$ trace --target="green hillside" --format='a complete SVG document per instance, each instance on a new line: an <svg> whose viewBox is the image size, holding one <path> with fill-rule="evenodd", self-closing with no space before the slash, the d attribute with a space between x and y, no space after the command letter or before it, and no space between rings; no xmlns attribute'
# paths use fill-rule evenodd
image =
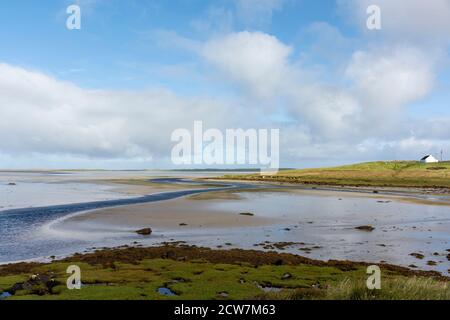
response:
<svg viewBox="0 0 450 320"><path fill-rule="evenodd" d="M426 164L415 161L391 161L389 162L372 162L349 165L337 167L313 169L307 169L280 171L277 175L271 176L262 176L258 174L244 175L228 175L224 177L227 179L288 182L303 184L334 185L359 186L377 186L400 187L450 188L450 161L431 164Z"/></svg>

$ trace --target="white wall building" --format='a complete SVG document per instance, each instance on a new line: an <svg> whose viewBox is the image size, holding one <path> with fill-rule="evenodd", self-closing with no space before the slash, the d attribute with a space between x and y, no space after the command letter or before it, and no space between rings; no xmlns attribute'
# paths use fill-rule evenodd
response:
<svg viewBox="0 0 450 320"><path fill-rule="evenodd" d="M440 161L431 155L427 155L423 157L420 161L420 162L425 163L437 163Z"/></svg>

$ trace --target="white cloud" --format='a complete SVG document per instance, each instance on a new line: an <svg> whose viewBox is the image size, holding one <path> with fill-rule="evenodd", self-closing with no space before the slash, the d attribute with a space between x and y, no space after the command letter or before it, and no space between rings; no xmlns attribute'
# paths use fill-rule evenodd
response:
<svg viewBox="0 0 450 320"><path fill-rule="evenodd" d="M291 100L290 110L299 123L307 126L313 141L318 142L342 140L350 141L354 139L353 132L359 128L359 108L358 101L348 93L345 89L320 84L318 85L311 85L307 87L298 87L292 86L292 90L289 97Z"/></svg>
<svg viewBox="0 0 450 320"><path fill-rule="evenodd" d="M281 89L285 78L289 77L288 58L293 49L282 43L275 37L259 32L241 32L239 33L232 33L225 36L212 40L205 44L201 52L204 57L232 80L241 85L255 95L262 98L273 96L277 91Z"/></svg>
<svg viewBox="0 0 450 320"><path fill-rule="evenodd" d="M261 99L275 101L282 99L295 125L289 129L292 135L299 138L296 143L292 141L289 146L285 145L288 152L294 154L296 149L308 150L308 154L321 154L326 158L325 151L334 152L340 148L350 149L368 141L379 143L379 155L392 144L385 143L386 140L397 141L410 138L410 132L404 129L413 126L404 120L408 105L427 96L433 89L437 57L411 45L402 45L378 47L354 52L346 63L341 75L343 81L330 85L303 75L311 73L304 66L290 60L292 48L272 36L258 32L238 32L215 39L205 44L201 54L220 71L251 97L257 98L252 103L257 104ZM425 137L421 140L433 141L433 137ZM417 141L418 148L424 149L422 145ZM314 147L320 152L311 152ZM414 123L420 128L424 124ZM328 75L331 70L325 70ZM276 104L271 104L272 109Z"/></svg>
<svg viewBox="0 0 450 320"><path fill-rule="evenodd" d="M365 115L364 127L376 127L382 124L398 121L397 115L410 103L425 97L432 90L434 79L434 61L420 50L407 46L398 46L368 51L359 51L355 52L345 72L346 77L353 82L352 91L362 107L362 111Z"/></svg>
<svg viewBox="0 0 450 320"><path fill-rule="evenodd" d="M234 117L227 112L227 105L220 101L204 98L191 98L179 97L169 91L162 89L154 89L135 92L127 91L86 90L69 83L60 81L44 74L5 64L0 64L0 144L1 153L17 156L31 154L54 155L68 155L104 159L128 159L132 161L138 159L160 159L169 156L171 147L170 134L174 129L192 126L194 120L200 119L205 121L208 126L217 127L226 126Z"/></svg>

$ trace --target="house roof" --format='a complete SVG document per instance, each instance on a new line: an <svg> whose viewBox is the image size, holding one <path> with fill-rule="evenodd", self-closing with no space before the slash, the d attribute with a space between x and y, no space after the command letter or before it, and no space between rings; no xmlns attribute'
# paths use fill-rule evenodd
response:
<svg viewBox="0 0 450 320"><path fill-rule="evenodd" d="M425 160L430 157L431 157L431 155L427 155L425 156L420 160Z"/></svg>

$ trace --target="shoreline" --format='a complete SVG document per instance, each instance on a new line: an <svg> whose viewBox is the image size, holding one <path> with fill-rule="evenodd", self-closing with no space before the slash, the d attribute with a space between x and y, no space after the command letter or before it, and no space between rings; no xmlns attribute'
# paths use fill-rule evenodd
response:
<svg viewBox="0 0 450 320"><path fill-rule="evenodd" d="M321 267L336 267L342 270L349 270L359 267L366 267L372 265L377 265L381 268L407 276L416 276L429 277L441 280L450 281L450 276L446 276L437 271L427 270L416 270L406 267L388 263L380 262L376 263L372 262L328 259L330 260L318 260L296 254L273 251L252 250L235 248L229 249L216 249L192 245L188 245L183 241L174 241L170 242L163 242L158 245L145 247L141 246L124 245L110 248L96 248L93 252L81 253L75 253L47 262L24 261L20 262L8 263L0 265L0 276L10 275L14 275L25 270L61 262L76 262L107 266L115 262L130 263L134 263L146 259L162 258L177 261L181 256L184 261L189 261L203 259L207 262L233 264L241 265L244 262L256 267L268 264L281 265L285 264L289 265L304 264Z"/></svg>
<svg viewBox="0 0 450 320"><path fill-rule="evenodd" d="M168 231L188 232L193 235L198 231L203 232L208 231L214 233L214 229L239 228L245 232L245 227L260 227L277 225L282 229L282 221L258 216L249 216L239 215L238 211L231 213L224 210L211 210L206 204L220 203L227 200L238 201L241 193L278 193L282 192L307 195L334 197L339 197L339 193L345 193L351 197L374 198L386 198L390 199L395 197L395 201L403 201L402 197L407 197L406 202L430 205L450 205L446 202L440 203L424 199L420 196L429 196L412 192L406 193L404 189L399 194L399 190L387 189L374 193L372 189L364 190L331 187L317 188L294 185L284 186L275 185L265 182L260 182L247 186L249 188L239 189L228 188L182 189L186 186L176 185L176 189L169 184L163 184L165 191L150 194L154 196L162 195L173 192L188 192L188 195L183 195L179 198L139 204L126 204L105 208L76 212L51 221L44 226L54 225L69 221L83 224L81 228L56 230L56 232L64 232L83 231L87 235L100 225L95 222L106 222L111 228L108 232L116 232L119 237L127 232L130 237L138 228L151 227L156 231L157 239L161 237ZM134 184L123 183L123 191L127 189L132 192L161 189L155 187L152 181L152 186L146 186L147 181L139 181ZM332 248L326 248L325 252L320 254L320 261L334 256L325 254ZM256 246L262 239L240 246L248 249L252 244ZM31 260L43 260L48 259L48 254ZM200 244L194 238L191 244ZM83 230L89 223L93 225ZM334 258L342 258L338 253ZM315 246L322 246L322 243L316 243ZM405 265L410 265L397 261L393 261ZM223 180L214 179L218 182L224 182ZM179 238L186 241L186 236ZM170 237L177 238L176 233ZM262 183L266 188L260 188ZM73 251L68 250L68 256ZM216 247L217 243L209 247ZM416 252L412 250L406 253ZM201 186L195 184L196 188ZM1 265L8 263L4 261ZM181 223L186 225L181 227ZM240 248L239 244L235 247ZM350 225L347 229L351 229Z"/></svg>
<svg viewBox="0 0 450 320"><path fill-rule="evenodd" d="M301 196L309 195L335 198L348 196L352 198L381 198L400 202L415 203L429 205L449 205L450 203L437 203L433 201L426 202L415 194L410 194L408 199L402 199L405 195L365 192L354 192L354 190L329 189L279 188L269 189L255 187L242 190L229 189L223 190L215 190L209 189L207 193L200 193L169 200L139 204L124 205L78 212L52 221L45 225L56 226L55 232L68 234L75 233L93 237L97 234L115 234L119 237L131 238L136 230L148 227L152 228L156 237L141 239L147 245L161 237L166 239L170 237L179 240L187 240L187 235L191 235L193 240L188 242L194 245L205 245L204 241L198 242L199 237L208 232L214 234L214 230L231 229L235 228L247 232L253 232L247 228L272 226L280 229L293 227L287 225L299 223L293 221L276 219L258 215L254 216L240 215L238 208L234 213L229 211L211 208L212 205L228 201L240 201L240 194L246 192L250 194L281 193L297 194ZM319 252L319 257L315 252L306 252L321 260L326 260L330 258L347 258L341 254L333 253L332 248L325 244L303 237L303 241L308 242L313 241L313 246L326 247ZM248 249L264 240L264 234L258 238L253 236L253 242L239 242L221 233L222 243L233 242L235 247ZM406 263L402 261L379 258L379 261L387 260L399 263L405 266L416 264L412 261ZM210 241L209 248L220 247L215 238ZM275 241L294 241L280 238L271 239ZM302 245L297 248L291 248L287 251L302 250ZM416 247L409 252L404 252L405 256L410 253L420 249ZM352 226L348 226L344 232L351 233ZM122 243L131 243L126 238ZM50 255L46 255L40 258L45 259ZM184 236L176 236L181 232ZM421 269L420 261L416 261ZM365 233L358 234L365 237ZM381 239L376 243L383 243ZM342 195L344 191L346 195ZM425 270L429 269L425 266Z"/></svg>
<svg viewBox="0 0 450 320"><path fill-rule="evenodd" d="M297 188L301 190L316 190L323 191L352 192L385 195L423 196L437 196L450 197L450 188L444 187L429 187L407 186L392 186L376 185L342 184L336 183L336 184L316 182L292 182L294 181L280 179L280 180L275 179L251 178L251 177L243 179L242 176L234 178L233 177L201 178L208 181L250 183L257 185L271 185L275 187Z"/></svg>

